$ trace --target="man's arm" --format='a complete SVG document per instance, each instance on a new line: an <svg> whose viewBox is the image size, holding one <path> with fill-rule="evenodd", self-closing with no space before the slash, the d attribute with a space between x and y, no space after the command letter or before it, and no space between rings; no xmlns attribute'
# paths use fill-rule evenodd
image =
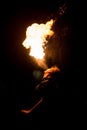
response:
<svg viewBox="0 0 87 130"><path fill-rule="evenodd" d="M26 114L27 114L31 113L37 106L38 108L38 104L39 105L43 102L43 98L41 96L41 98L31 109L27 110L22 110L20 111Z"/></svg>

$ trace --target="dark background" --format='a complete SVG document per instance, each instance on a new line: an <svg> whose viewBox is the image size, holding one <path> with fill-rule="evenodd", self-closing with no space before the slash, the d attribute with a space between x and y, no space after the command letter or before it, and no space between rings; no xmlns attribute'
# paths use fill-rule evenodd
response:
<svg viewBox="0 0 87 130"><path fill-rule="evenodd" d="M1 125L4 129L5 126L13 128L14 127L19 128L26 127L30 127L32 130L35 124L37 129L38 127L37 117L39 118L37 113L34 113L29 116L22 115L20 111L22 108L26 108L29 104L28 100L31 95L33 89L35 85L39 82L40 76L38 77L37 73L42 74L44 70L36 64L33 58L29 57L27 50L22 46L22 42L24 41L25 37L26 28L33 23L45 23L52 18L56 18L57 20L54 26L54 29L56 34L54 39L51 39L54 44L50 44L48 47L47 54L51 54L53 51L53 56L49 55L46 58L47 65L50 67L55 64L59 66L63 72L64 76L64 82L63 86L64 86L65 96L66 96L71 107L71 111L74 115L74 121L70 121L75 124L76 119L85 113L80 111L86 108L87 102L86 97L86 93L87 92L83 93L82 85L80 89L81 71L80 64L80 27L81 3L78 1L71 0L67 0L35 1L25 1L17 2L19 1L6 2L2 2L0 6L0 33L1 37L0 42L0 111ZM63 15L59 15L60 7L65 3L67 8Z"/></svg>

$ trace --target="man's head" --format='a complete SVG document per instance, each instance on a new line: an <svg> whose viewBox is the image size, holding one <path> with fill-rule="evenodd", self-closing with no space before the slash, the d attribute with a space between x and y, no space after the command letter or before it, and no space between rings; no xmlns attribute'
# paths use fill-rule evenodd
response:
<svg viewBox="0 0 87 130"><path fill-rule="evenodd" d="M61 71L60 70L57 66L52 66L52 67L44 71L43 79L44 78L50 78L55 74Z"/></svg>

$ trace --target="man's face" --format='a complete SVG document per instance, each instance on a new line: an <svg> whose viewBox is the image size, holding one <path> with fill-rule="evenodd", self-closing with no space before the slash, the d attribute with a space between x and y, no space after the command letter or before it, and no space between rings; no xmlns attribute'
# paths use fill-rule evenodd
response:
<svg viewBox="0 0 87 130"><path fill-rule="evenodd" d="M45 71L44 72L43 78L50 78L51 77L50 70L51 69L48 69Z"/></svg>

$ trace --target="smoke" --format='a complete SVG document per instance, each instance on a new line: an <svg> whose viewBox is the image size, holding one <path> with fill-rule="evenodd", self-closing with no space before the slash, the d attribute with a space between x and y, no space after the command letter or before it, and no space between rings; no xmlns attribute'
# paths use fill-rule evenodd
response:
<svg viewBox="0 0 87 130"><path fill-rule="evenodd" d="M45 59L41 60L37 60L39 61L37 62L38 66L44 69L47 69L48 67L45 61Z"/></svg>

